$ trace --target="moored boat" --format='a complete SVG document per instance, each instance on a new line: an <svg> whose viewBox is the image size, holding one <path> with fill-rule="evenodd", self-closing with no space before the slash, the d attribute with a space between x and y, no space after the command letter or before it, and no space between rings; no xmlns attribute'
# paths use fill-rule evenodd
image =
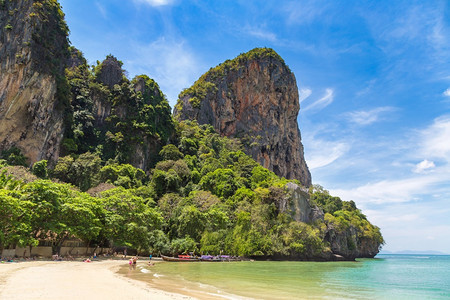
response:
<svg viewBox="0 0 450 300"><path fill-rule="evenodd" d="M164 261L175 262L190 262L201 261L196 257L188 255L180 255L177 257L172 257L161 255L161 256Z"/></svg>
<svg viewBox="0 0 450 300"><path fill-rule="evenodd" d="M200 258L201 261L210 262L226 262L235 261L239 261L242 260L238 257L234 257L227 255L220 255L216 256L208 255L202 255Z"/></svg>
<svg viewBox="0 0 450 300"><path fill-rule="evenodd" d="M204 255L203 254L200 258L201 261L208 262L219 262L224 261L218 256Z"/></svg>

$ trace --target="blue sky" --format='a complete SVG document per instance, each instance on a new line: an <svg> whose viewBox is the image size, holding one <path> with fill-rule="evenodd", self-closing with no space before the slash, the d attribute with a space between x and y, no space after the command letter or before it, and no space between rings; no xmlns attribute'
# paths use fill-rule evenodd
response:
<svg viewBox="0 0 450 300"><path fill-rule="evenodd" d="M147 74L157 81L173 107L180 91L190 85L211 67L256 47L272 47L282 56L296 76L300 94L301 108L299 118L306 158L315 184L320 184L344 200L354 200L372 222L380 227L387 243L384 249L394 251L407 249L420 250L434 250L450 253L450 1L273 1L127 0L94 1L90 0L60 0L71 32L70 38L73 45L82 50L91 65L111 53L123 61L130 75Z"/></svg>

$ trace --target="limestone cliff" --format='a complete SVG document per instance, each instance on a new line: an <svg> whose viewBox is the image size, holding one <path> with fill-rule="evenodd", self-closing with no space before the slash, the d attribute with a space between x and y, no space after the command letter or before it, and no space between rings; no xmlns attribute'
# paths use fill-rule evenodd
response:
<svg viewBox="0 0 450 300"><path fill-rule="evenodd" d="M278 54L271 49L263 48L258 48L225 62L207 72L190 88L183 91L180 95L174 113L179 120L195 119L201 124L211 124L222 135L241 138L247 153L263 166L280 176L290 179L297 179L305 186L311 186L311 176L304 158L300 132L297 121L299 108L298 90L295 77Z"/></svg>
<svg viewBox="0 0 450 300"><path fill-rule="evenodd" d="M344 231L337 228L331 223L327 223L327 232L324 239L329 242L331 251L336 254L346 259L365 258L372 258L380 252L380 243L376 239L363 236L363 232L361 232L354 226L349 226Z"/></svg>
<svg viewBox="0 0 450 300"><path fill-rule="evenodd" d="M318 206L311 203L309 194L307 189L305 189L291 182L286 184L287 196L282 202L283 203L280 209L281 212L289 212L295 221L309 223L313 222L317 220L324 220L324 212Z"/></svg>
<svg viewBox="0 0 450 300"><path fill-rule="evenodd" d="M329 251L324 251L318 258L329 260L352 260L356 258L372 258L379 252L382 241L377 235L377 231L372 231L373 226L367 220L357 209L353 202L345 202L349 205L346 212L341 211L333 214L325 214L323 209L318 206L312 199L308 190L291 182L286 184L286 196L281 198L276 203L280 212L289 213L295 221L307 223L325 223L323 240L329 245ZM340 222L341 219L335 217L341 215L348 220L351 211L360 217L358 222ZM343 202L336 197L329 196L333 199L342 206Z"/></svg>
<svg viewBox="0 0 450 300"><path fill-rule="evenodd" d="M63 146L64 154L81 154L88 151L98 153L103 160L113 159L121 163L128 163L145 171L150 170L154 165L159 152L174 130L170 107L164 95L155 81L144 75L137 76L130 81L126 77L121 62L116 57L109 55L92 70L84 58L81 52L71 46L71 57L68 62L69 67L66 72L71 89L71 107L73 118L71 126L66 132Z"/></svg>
<svg viewBox="0 0 450 300"><path fill-rule="evenodd" d="M67 104L67 98L63 91L65 87L64 68L68 45L67 35L68 31L60 6L56 1L40 0L5 0L0 2L0 150L5 150L14 146L19 148L31 160L29 164L42 159L56 159L59 154L59 145L63 135L64 127L64 111Z"/></svg>

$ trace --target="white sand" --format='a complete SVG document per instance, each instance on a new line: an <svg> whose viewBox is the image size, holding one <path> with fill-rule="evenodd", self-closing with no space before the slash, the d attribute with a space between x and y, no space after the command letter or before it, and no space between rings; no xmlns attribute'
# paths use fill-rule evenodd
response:
<svg viewBox="0 0 450 300"><path fill-rule="evenodd" d="M78 262L29 262L0 264L0 299L75 299L79 300L96 299L172 299L193 299L186 296L165 292L149 286L143 282L131 280L114 272L121 266L126 265L128 261L117 261L111 260L88 263Z"/></svg>

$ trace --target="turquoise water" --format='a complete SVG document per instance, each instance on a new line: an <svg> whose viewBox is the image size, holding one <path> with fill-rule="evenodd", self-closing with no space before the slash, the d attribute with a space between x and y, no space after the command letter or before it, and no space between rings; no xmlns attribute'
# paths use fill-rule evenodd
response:
<svg viewBox="0 0 450 300"><path fill-rule="evenodd" d="M356 262L276 262L272 261L256 262L203 263L160 263L153 266L139 268L128 276L146 281L163 289L179 292L188 295L193 295L203 299L214 298L298 299L450 299L450 256L418 255L380 255L373 259L361 259Z"/></svg>

